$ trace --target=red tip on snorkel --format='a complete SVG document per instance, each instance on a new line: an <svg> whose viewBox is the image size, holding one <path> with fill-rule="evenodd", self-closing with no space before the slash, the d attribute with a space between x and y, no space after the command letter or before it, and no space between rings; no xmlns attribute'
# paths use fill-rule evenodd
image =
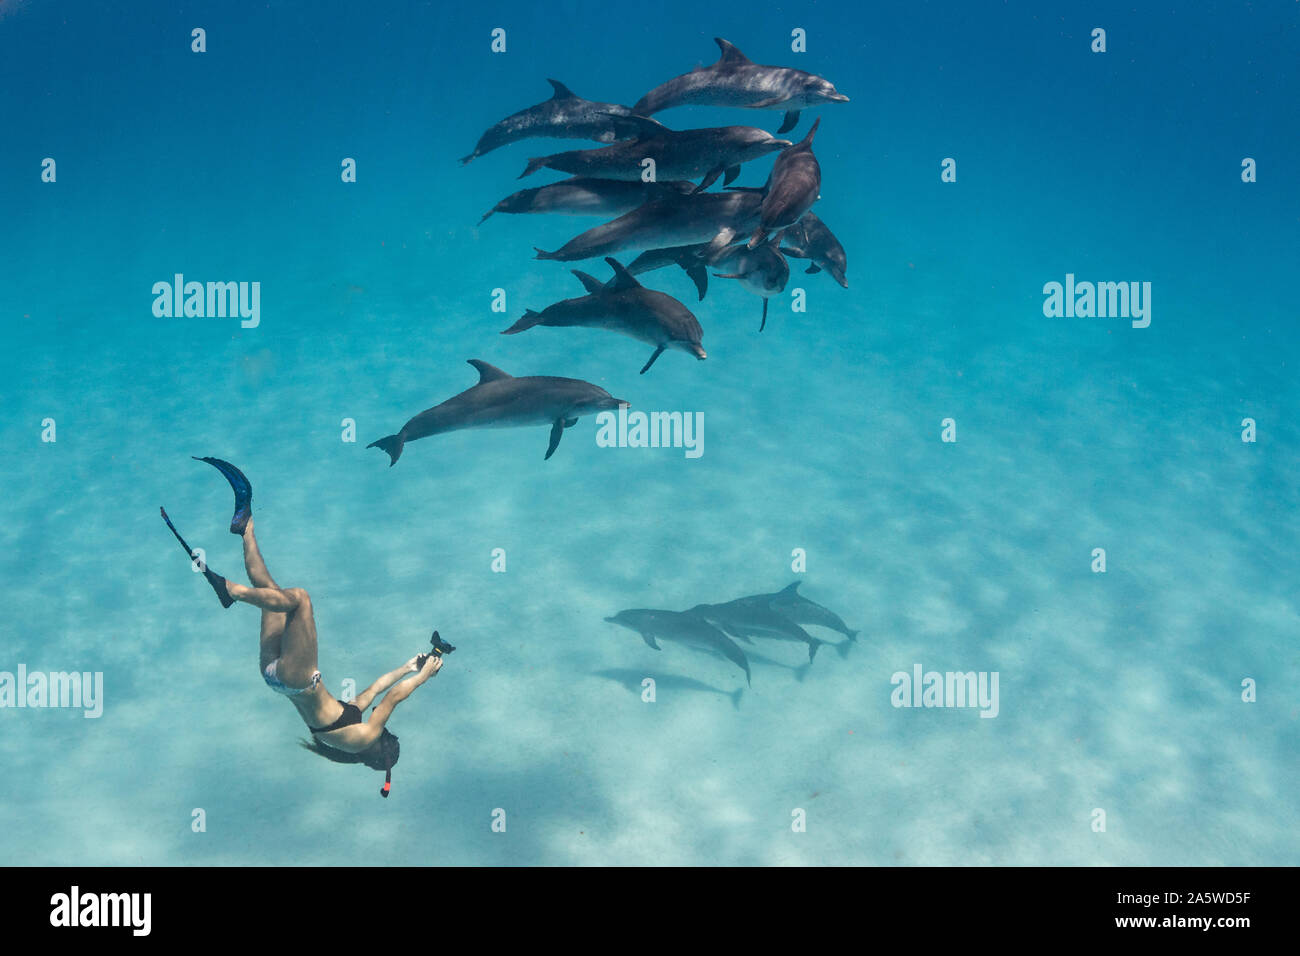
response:
<svg viewBox="0 0 1300 956"><path fill-rule="evenodd" d="M388 798L391 790L391 763L389 763L386 772L386 778L385 783L381 789L381 797Z"/></svg>

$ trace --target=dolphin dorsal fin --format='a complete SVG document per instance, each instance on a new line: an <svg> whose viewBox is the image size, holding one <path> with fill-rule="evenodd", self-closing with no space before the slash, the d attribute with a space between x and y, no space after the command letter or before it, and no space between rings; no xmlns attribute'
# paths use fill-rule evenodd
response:
<svg viewBox="0 0 1300 956"><path fill-rule="evenodd" d="M717 64L738 65L751 64L751 62L737 47L725 40L719 37L715 37L715 42L719 47L722 52Z"/></svg>
<svg viewBox="0 0 1300 956"><path fill-rule="evenodd" d="M513 377L504 371L481 360L476 359L472 359L467 362L478 371L480 376L479 385L498 380L509 379Z"/></svg>
<svg viewBox="0 0 1300 956"><path fill-rule="evenodd" d="M606 257L605 261L614 270L614 276L604 288L614 291L631 288L638 288L642 286L638 281L622 264L612 257Z"/></svg>
<svg viewBox="0 0 1300 956"><path fill-rule="evenodd" d="M792 596L796 594L798 588L801 582L797 581L782 589L780 593Z"/></svg>
<svg viewBox="0 0 1300 956"><path fill-rule="evenodd" d="M574 276L581 282L588 293L593 294L597 293L604 288L604 284L597 279L587 273L577 270L571 270Z"/></svg>
<svg viewBox="0 0 1300 956"><path fill-rule="evenodd" d="M554 79L548 79L547 82L551 84L555 91L552 99L579 98L569 88L559 81Z"/></svg>
<svg viewBox="0 0 1300 956"><path fill-rule="evenodd" d="M812 125L804 139L797 144L793 149L810 149L815 135L820 123L820 116Z"/></svg>

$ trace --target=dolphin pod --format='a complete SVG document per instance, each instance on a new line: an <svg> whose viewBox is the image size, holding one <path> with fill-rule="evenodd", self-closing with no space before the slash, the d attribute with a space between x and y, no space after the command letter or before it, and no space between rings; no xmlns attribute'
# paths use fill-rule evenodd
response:
<svg viewBox="0 0 1300 956"><path fill-rule="evenodd" d="M587 294L527 312L501 334L515 335L536 327L586 327L618 332L655 347L640 371L644 375L669 348L706 359L701 323L678 299L644 286L634 276L674 263L687 272L703 301L710 269L762 298L761 332L766 326L769 299L785 290L790 273L786 255L811 259L809 273L824 269L846 287L844 249L809 207L820 198L820 168L811 148L820 119L797 145L778 136L796 127L801 108L849 101L828 80L803 70L755 64L725 39L714 38L722 53L717 62L666 81L630 107L580 97L559 80L549 79L553 97L498 120L483 133L462 164L514 143L533 138L587 139L604 145L529 158L521 178L545 168L570 174L571 178L512 193L482 216L479 225L496 213L523 214L612 215L616 218L586 230L554 251L537 250L537 259L570 262L603 257L615 273L607 283L575 270ZM410 441L460 429L550 424L547 460L554 453L564 432L583 414L628 406L600 387L581 380L548 376L516 377L474 358L479 383L412 417L397 432L372 441L395 465ZM751 125L672 130L650 116L684 104L785 111L777 136ZM763 187L731 186L745 164L774 152L778 156ZM612 256L625 250L642 253L626 267ZM721 177L724 191L706 191Z"/></svg>

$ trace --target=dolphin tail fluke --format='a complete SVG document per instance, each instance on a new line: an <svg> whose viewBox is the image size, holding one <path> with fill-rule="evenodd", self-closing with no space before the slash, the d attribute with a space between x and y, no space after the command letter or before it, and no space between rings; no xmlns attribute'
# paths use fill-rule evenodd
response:
<svg viewBox="0 0 1300 956"><path fill-rule="evenodd" d="M535 258L539 260L555 260L560 258L559 252L548 252L537 247L534 247L536 254Z"/></svg>
<svg viewBox="0 0 1300 956"><path fill-rule="evenodd" d="M505 335L516 334L529 329L539 324L542 320L542 313L530 309L526 311L524 316L513 325L507 329L503 330L501 334Z"/></svg>
<svg viewBox="0 0 1300 956"><path fill-rule="evenodd" d="M464 157L459 160L459 164L463 166L466 165L474 159L477 155L477 153L472 153Z"/></svg>
<svg viewBox="0 0 1300 956"><path fill-rule="evenodd" d="M483 215L481 219L479 220L478 225L481 225L498 210L494 207Z"/></svg>
<svg viewBox="0 0 1300 956"><path fill-rule="evenodd" d="M552 156L543 156L541 157L534 157L530 158L524 172L517 178L521 179L530 175L545 167L551 160Z"/></svg>
<svg viewBox="0 0 1300 956"><path fill-rule="evenodd" d="M382 438L370 444L367 448L378 447L390 456L390 466L395 465L403 451L405 440L400 433Z"/></svg>
<svg viewBox="0 0 1300 956"><path fill-rule="evenodd" d="M734 709L739 710L741 699L746 688L737 688L732 694L728 695L731 699Z"/></svg>

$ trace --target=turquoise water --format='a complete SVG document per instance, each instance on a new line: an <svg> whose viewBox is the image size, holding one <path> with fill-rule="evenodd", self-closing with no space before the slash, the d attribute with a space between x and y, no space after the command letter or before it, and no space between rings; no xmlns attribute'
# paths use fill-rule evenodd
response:
<svg viewBox="0 0 1300 956"><path fill-rule="evenodd" d="M0 862L51 864L662 864L1294 864L1300 861L1297 755L1297 367L1296 4L1283 2L1137 13L1120 4L894 5L868 13L833 4L499 5L468 10L393 3L380 15L355 5L9 3L0 4L0 299L6 476L0 551L7 609L0 670L103 672L103 716L72 709L0 709ZM585 144L530 140L457 165L490 123L549 96L548 76L589 98L629 104L659 82L714 58L718 34L755 59L823 74L853 101L805 112L795 139L820 115L821 215L848 251L848 290L790 260L808 311L791 312L788 289L758 334L759 299L719 279L702 303L678 270L642 276L699 316L708 362L669 353L640 377L648 346L584 328L497 335L525 310L580 293L567 265L533 260L601 219L480 215L511 191L527 158ZM161 504L217 571L241 575L225 483L191 454L234 460L252 478L259 540L276 580L312 592L326 684L366 683L422 649L433 626L460 649L392 718L403 746L390 801L375 799L381 776L307 755L301 721L258 677L255 611L220 608L156 516ZM515 373L581 377L645 410L703 412L705 450L597 448L595 421L584 417L545 462L546 427L460 432L411 443L395 468L366 444L476 381L469 357ZM603 618L627 607L683 608L781 588L792 581L862 632L848 656L759 641L750 651L753 687L731 663L667 643L659 653ZM154 317L151 286L173 277L261 283L261 320ZM892 706L892 675L914 667L1000 674L999 712ZM1044 283L1151 281L1151 322L1043 316ZM674 128L750 121L774 132L780 113L696 108L660 114ZM739 183L762 185L768 159L746 166ZM492 28L507 28L507 53L488 51ZM207 29L207 53L190 52L191 28ZM1107 29L1107 53L1088 51L1095 26ZM793 28L807 30L808 53L790 52ZM342 158L356 158L357 182L340 182ZM1258 182L1241 182L1242 158L1257 160ZM945 157L957 160L957 182L939 181Z"/></svg>

